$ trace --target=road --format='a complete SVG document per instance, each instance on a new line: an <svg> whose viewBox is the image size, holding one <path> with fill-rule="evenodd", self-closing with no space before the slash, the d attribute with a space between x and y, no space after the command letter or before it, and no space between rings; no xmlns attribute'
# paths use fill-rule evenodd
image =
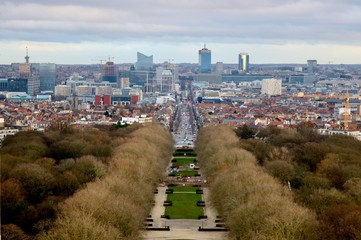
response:
<svg viewBox="0 0 361 240"><path fill-rule="evenodd" d="M175 141L176 148L192 148L194 147L194 143L196 139L198 131L193 113L192 108L191 102L184 100L182 102L178 103L176 115L177 123L175 126L176 127L173 132L173 136Z"/></svg>

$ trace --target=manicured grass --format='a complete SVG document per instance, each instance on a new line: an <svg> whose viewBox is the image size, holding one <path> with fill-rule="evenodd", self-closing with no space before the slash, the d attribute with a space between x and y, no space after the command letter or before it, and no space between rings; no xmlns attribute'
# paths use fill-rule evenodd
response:
<svg viewBox="0 0 361 240"><path fill-rule="evenodd" d="M194 160L197 158L193 157L186 157L184 158L174 158L178 161L176 162L172 162L173 166L180 165L178 166L182 166L189 165L190 163L194 163Z"/></svg>
<svg viewBox="0 0 361 240"><path fill-rule="evenodd" d="M170 187L168 188L173 189L174 192L193 192L195 193L197 189L201 189L199 187L195 187L183 186L172 186L174 187Z"/></svg>
<svg viewBox="0 0 361 240"><path fill-rule="evenodd" d="M175 194L171 194L167 195L167 200L168 200L172 201L173 205L165 208L165 215L167 215L172 219L198 219L199 216L204 214L203 212L203 208L197 206L197 201L201 201L201 195L193 193L173 193Z"/></svg>

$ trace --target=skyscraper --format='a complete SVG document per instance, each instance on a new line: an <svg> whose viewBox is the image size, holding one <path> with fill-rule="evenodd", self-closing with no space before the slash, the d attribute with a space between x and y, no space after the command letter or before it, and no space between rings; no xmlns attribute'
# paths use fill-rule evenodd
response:
<svg viewBox="0 0 361 240"><path fill-rule="evenodd" d="M317 71L318 69L318 67L317 60L307 60L307 69L308 73L313 73Z"/></svg>
<svg viewBox="0 0 361 240"><path fill-rule="evenodd" d="M109 60L105 63L107 64L102 65L101 68L101 77L102 81L107 81L113 83L117 83L118 77L118 69L116 65L113 64L115 63Z"/></svg>
<svg viewBox="0 0 361 240"><path fill-rule="evenodd" d="M139 52L137 52L137 62L135 66L135 70L139 71L139 70L143 71L147 71L152 70L153 66L153 55L149 56L147 56Z"/></svg>
<svg viewBox="0 0 361 240"><path fill-rule="evenodd" d="M223 62L217 62L215 68L215 73L220 74L222 74L224 70L224 66Z"/></svg>
<svg viewBox="0 0 361 240"><path fill-rule="evenodd" d="M56 65L53 63L40 63L39 69L40 83L40 91L54 91L56 83Z"/></svg>
<svg viewBox="0 0 361 240"><path fill-rule="evenodd" d="M201 73L210 73L212 69L211 66L211 50L207 49L205 43L204 45L204 49L203 47L200 51L199 49L199 64L201 68Z"/></svg>
<svg viewBox="0 0 361 240"><path fill-rule="evenodd" d="M249 57L248 53L240 53L239 56L238 70L240 70L244 72L248 72L249 70Z"/></svg>

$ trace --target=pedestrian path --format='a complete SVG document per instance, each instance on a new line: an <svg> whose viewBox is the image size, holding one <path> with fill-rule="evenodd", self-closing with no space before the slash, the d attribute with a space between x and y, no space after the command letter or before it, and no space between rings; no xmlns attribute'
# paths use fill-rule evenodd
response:
<svg viewBox="0 0 361 240"><path fill-rule="evenodd" d="M199 227L206 228L215 228L216 226L215 221L217 217L216 211L211 207L209 200L209 192L207 188L203 188L203 198L206 203L206 207L204 208L207 219L196 220L190 219L169 219L161 218L165 211L163 204L167 197L166 191L167 187L163 186L160 186L157 188L158 192L155 196L155 204L151 212L151 216L153 220L153 227L158 227L160 228L168 226L170 227L170 231L145 231L143 237L144 240L157 240L155 239L164 240L182 239L195 240L217 240L226 239L226 232L202 232L198 231ZM183 191L178 193L184 193ZM193 191L188 193L194 193Z"/></svg>
<svg viewBox="0 0 361 240"><path fill-rule="evenodd" d="M157 187L157 192L154 199L154 206L149 214L151 219L147 219L147 223L151 225L152 230L148 230L144 231L143 238L145 240L154 240L158 239L163 240L193 240L217 240L226 239L227 232L223 232L217 230L224 230L225 229L217 227L219 219L216 211L211 205L208 187L204 177L187 177L185 178L168 176L169 172L167 171L165 175L164 182ZM205 207L203 207L203 215L207 218L197 219L171 219L161 218L164 217L166 207L163 205L167 198L166 190L168 189L167 185L188 187L196 185L203 190L203 194L199 193L202 197L201 200L205 202ZM197 191L190 191L185 188L175 188L175 191L171 194L197 194ZM215 231L199 231L200 227L203 230L213 229L211 230L218 229ZM172 158L183 158L180 156L175 156ZM169 169L172 165L171 161L167 169ZM182 190L188 191L183 193ZM189 211L195 211L193 209Z"/></svg>

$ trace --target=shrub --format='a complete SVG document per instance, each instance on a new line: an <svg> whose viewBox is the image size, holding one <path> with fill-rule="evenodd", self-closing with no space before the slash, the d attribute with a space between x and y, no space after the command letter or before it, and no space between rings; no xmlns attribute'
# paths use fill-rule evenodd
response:
<svg viewBox="0 0 361 240"><path fill-rule="evenodd" d="M55 186L55 179L53 175L49 171L42 167L37 164L29 163L25 163L17 165L11 172L10 176L14 178L19 180L28 194L28 198L30 202L39 202L43 199L49 195Z"/></svg>
<svg viewBox="0 0 361 240"><path fill-rule="evenodd" d="M361 207L353 205L337 205L326 209L322 214L320 218L322 219L322 234L324 238L335 240L340 239L361 239Z"/></svg>
<svg viewBox="0 0 361 240"><path fill-rule="evenodd" d="M361 178L355 178L347 180L343 186L343 187L348 195L359 205L361 205Z"/></svg>
<svg viewBox="0 0 361 240"><path fill-rule="evenodd" d="M27 207L27 194L20 181L14 178L10 178L1 183L1 206L2 224L10 223L14 221L17 215Z"/></svg>
<svg viewBox="0 0 361 240"><path fill-rule="evenodd" d="M106 166L95 158L96 157L90 156L84 156L77 159L76 160L74 165L72 169L73 174L74 173L78 180L80 184L83 184L88 182L96 178L103 177L106 173Z"/></svg>
<svg viewBox="0 0 361 240"><path fill-rule="evenodd" d="M295 170L292 164L289 163L285 161L275 160L277 161L266 162L265 167L270 173L270 174L278 179L283 183L287 183L287 182L292 180L295 176Z"/></svg>
<svg viewBox="0 0 361 240"><path fill-rule="evenodd" d="M30 237L24 233L24 231L18 226L14 224L10 224L6 225L1 225L1 234L4 239L11 240L31 240L31 237Z"/></svg>

